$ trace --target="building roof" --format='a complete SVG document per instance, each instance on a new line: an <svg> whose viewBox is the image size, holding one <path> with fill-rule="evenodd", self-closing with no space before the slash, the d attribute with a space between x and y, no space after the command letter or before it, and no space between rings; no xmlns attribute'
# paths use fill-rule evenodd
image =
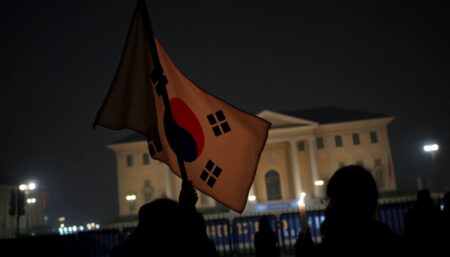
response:
<svg viewBox="0 0 450 257"><path fill-rule="evenodd" d="M279 112L283 114L300 118L316 122L320 124L325 124L345 122L383 118L393 117L392 116L384 114L366 112L362 111L355 110L351 110L335 107L321 107L323 108L318 108L299 110L293 111Z"/></svg>
<svg viewBox="0 0 450 257"><path fill-rule="evenodd" d="M146 137L141 134L137 133L134 133L126 137L119 140L115 141L109 144L112 145L124 143L126 143L137 142L146 141Z"/></svg>

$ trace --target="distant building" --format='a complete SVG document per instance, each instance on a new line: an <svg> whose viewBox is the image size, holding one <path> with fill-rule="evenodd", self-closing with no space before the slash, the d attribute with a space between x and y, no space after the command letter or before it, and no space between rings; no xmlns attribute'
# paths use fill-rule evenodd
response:
<svg viewBox="0 0 450 257"><path fill-rule="evenodd" d="M37 188L33 190L25 190L25 199L24 204L25 214L20 217L20 232L31 231L34 229L40 229L46 227L46 218L45 214L46 204L46 193L41 189ZM0 231L4 234L8 234L15 233L16 229L16 216L10 215L11 203L11 195L13 191L18 190L19 183L14 180L6 180L2 177L0 180Z"/></svg>
<svg viewBox="0 0 450 257"><path fill-rule="evenodd" d="M371 171L377 182L380 191L392 191L396 190L395 173L393 167L387 127L394 118L388 115L378 114L335 108L320 108L293 112L284 112L262 111L258 115L272 123L267 143L260 160L257 173L249 195L258 203L273 203L298 199L300 192L306 192L312 199L321 200L324 196L324 189L329 178L339 167L352 164L364 166ZM119 215L124 216L136 214L140 206L158 197L166 197L177 199L180 188L181 180L172 173L165 164L150 158L145 139L141 136L136 134L108 146L116 153L117 168L119 209ZM216 207L216 202L209 197L199 193L198 207L202 209Z"/></svg>

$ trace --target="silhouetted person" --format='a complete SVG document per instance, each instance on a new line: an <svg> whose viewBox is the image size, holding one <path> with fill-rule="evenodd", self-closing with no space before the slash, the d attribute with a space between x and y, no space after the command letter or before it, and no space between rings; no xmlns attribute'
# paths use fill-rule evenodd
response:
<svg viewBox="0 0 450 257"><path fill-rule="evenodd" d="M116 248L113 252L112 257L139 256L180 256L183 252L182 248L186 247L183 242L183 232L184 232L182 220L181 210L177 202L169 199L158 199L142 206L139 210L139 221L137 226L129 236L126 243Z"/></svg>
<svg viewBox="0 0 450 257"><path fill-rule="evenodd" d="M138 217L139 221L137 226L128 238L126 243L115 248L112 254L113 257L154 256L184 256L215 257L217 254L214 244L209 239L206 234L206 229L204 220L200 213L196 212L195 205L198 198L195 190L190 183L183 183L179 198L179 203L169 199L158 199L144 205L139 210Z"/></svg>
<svg viewBox="0 0 450 257"><path fill-rule="evenodd" d="M254 240L255 250L255 257L280 257L280 250L278 244L278 238L277 234L273 231L267 218L268 217L262 217L259 221L259 230L255 234Z"/></svg>
<svg viewBox="0 0 450 257"><path fill-rule="evenodd" d="M450 223L450 192L446 192L444 195L443 200L443 208L441 212L441 216L443 219L443 221L449 225L448 223Z"/></svg>
<svg viewBox="0 0 450 257"><path fill-rule="evenodd" d="M444 207L442 211L441 210L442 234L442 241L440 241L444 243L446 242L450 242L450 192L446 192L444 195L443 201ZM447 250L447 254L450 255L449 252L450 250Z"/></svg>
<svg viewBox="0 0 450 257"><path fill-rule="evenodd" d="M376 213L378 202L378 191L375 181L370 172L363 168L358 166L346 166L336 171L330 179L327 188L328 205L326 210L325 219L321 226L322 241L319 245L315 245L312 240L309 231L300 233L295 246L296 256L385 256L398 256L398 238L386 225L381 223L376 220Z"/></svg>
<svg viewBox="0 0 450 257"><path fill-rule="evenodd" d="M439 213L437 208L431 197L430 191L426 189L422 189L417 192L417 200L413 206L407 212L404 219L404 236L407 244L412 254L428 254L437 253L439 244L439 240L441 240L439 221L440 221Z"/></svg>

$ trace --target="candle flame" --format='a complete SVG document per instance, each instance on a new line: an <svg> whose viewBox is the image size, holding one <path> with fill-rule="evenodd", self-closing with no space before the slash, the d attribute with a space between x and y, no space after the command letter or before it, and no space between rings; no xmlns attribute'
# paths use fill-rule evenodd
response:
<svg viewBox="0 0 450 257"><path fill-rule="evenodd" d="M304 200L304 199L306 195L306 193L302 192L300 195L300 201L299 199L298 204L299 206L303 206L305 205Z"/></svg>

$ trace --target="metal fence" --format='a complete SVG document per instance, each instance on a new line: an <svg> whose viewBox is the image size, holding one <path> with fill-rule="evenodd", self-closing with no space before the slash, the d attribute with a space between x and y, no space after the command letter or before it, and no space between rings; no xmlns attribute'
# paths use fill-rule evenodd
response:
<svg viewBox="0 0 450 257"><path fill-rule="evenodd" d="M255 254L254 242L254 236L258 228L259 221L263 216L267 217L274 231L278 234L281 251L286 254L292 254L294 250L294 245L301 227L300 217L297 211L277 214L239 216L232 218L218 218L206 220L207 234L214 243L221 256L251 256ZM0 240L0 247L2 253L14 250L14 255L7 254L3 256L24 256L34 253L36 249L46 250L46 256L81 256L104 257L109 256L113 248L124 242L133 228L132 226L117 227L113 229L106 229L94 231L86 231L68 235L50 235ZM401 236L403 232L403 219L407 211L414 202L405 200L404 202L386 203L380 205L378 215L381 222L385 223L396 233ZM325 210L313 210L307 212L308 222L313 240L317 242L321 242L320 225L325 217Z"/></svg>

